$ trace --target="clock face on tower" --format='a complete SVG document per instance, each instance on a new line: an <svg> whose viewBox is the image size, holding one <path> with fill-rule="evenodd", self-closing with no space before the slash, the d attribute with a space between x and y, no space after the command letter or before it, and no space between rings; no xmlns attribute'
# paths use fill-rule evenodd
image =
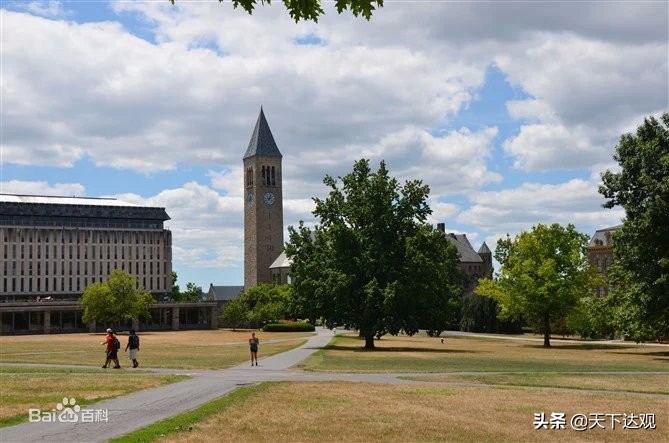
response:
<svg viewBox="0 0 669 443"><path fill-rule="evenodd" d="M265 204L270 206L274 204L275 200L275 197L273 193L269 192L267 192L264 196L264 202Z"/></svg>
<svg viewBox="0 0 669 443"><path fill-rule="evenodd" d="M254 197L253 193L249 192L247 196L247 200L248 204L252 206L254 203Z"/></svg>

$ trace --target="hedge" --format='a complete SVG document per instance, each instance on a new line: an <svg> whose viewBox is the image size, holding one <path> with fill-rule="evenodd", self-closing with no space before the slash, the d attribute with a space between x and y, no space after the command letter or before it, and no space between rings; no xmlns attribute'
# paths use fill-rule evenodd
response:
<svg viewBox="0 0 669 443"><path fill-rule="evenodd" d="M311 332L315 331L315 326L309 323L305 322L288 322L286 323L274 323L268 324L263 327L263 331L268 332Z"/></svg>

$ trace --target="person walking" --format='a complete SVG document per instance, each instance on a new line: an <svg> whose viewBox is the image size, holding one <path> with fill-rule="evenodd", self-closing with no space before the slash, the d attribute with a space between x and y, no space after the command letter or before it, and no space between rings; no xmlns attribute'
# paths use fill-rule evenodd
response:
<svg viewBox="0 0 669 443"><path fill-rule="evenodd" d="M128 342L125 348L124 352L126 352L130 349L129 355L129 359L131 359L133 363L133 369L139 366L137 359L137 353L139 350L139 345L140 341L138 335L137 337L135 329L130 329L130 334L128 338Z"/></svg>
<svg viewBox="0 0 669 443"><path fill-rule="evenodd" d="M255 335L255 333L251 333L253 334L249 340L250 351L251 357L251 366L254 366L254 360L255 362L255 366L258 366L257 356L259 344L259 340Z"/></svg>
<svg viewBox="0 0 669 443"><path fill-rule="evenodd" d="M117 352L120 347L120 343L119 343L117 338L114 334L112 329L109 328L106 330L107 334L105 339L100 345L106 345L106 359L105 363L101 368L108 368L108 366L113 360L115 364L114 369L119 369L121 368L120 364L118 360Z"/></svg>

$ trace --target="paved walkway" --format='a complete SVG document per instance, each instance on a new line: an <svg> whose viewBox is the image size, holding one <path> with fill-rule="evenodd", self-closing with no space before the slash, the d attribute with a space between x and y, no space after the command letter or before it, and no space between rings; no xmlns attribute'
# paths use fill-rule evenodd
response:
<svg viewBox="0 0 669 443"><path fill-rule="evenodd" d="M155 422L195 408L226 394L240 386L265 381L344 381L374 383L416 384L425 382L407 380L406 377L422 377L438 374L360 373L339 373L294 371L289 369L329 342L333 334L328 329L318 329L318 333L299 348L261 359L259 367L250 367L249 362L226 370L202 370L150 369L152 373L187 374L193 377L189 380L135 393L119 398L98 403L87 407L89 409L107 409L109 422L81 423L28 423L0 429L0 442L102 442L138 429ZM451 385L484 387L484 384L454 380L446 383ZM481 375L481 372L459 372L455 373L440 373L439 376ZM36 364L35 366L68 367L82 368L81 366ZM485 375L519 374L517 372L486 372ZM666 374L666 372L624 372L631 374ZM619 372L598 372L597 374L622 374ZM572 372L576 374L585 374L590 372ZM15 364L19 366L30 366L27 364ZM647 394L653 397L658 394Z"/></svg>

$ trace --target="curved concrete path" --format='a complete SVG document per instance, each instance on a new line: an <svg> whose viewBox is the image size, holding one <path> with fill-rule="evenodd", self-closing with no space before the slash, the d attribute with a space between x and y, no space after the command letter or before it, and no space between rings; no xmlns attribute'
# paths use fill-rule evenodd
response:
<svg viewBox="0 0 669 443"><path fill-rule="evenodd" d="M260 359L261 366L253 367L246 363L224 370L188 370L147 368L151 373L186 374L194 377L189 380L135 393L122 397L87 406L87 409L108 409L108 422L82 423L28 423L0 429L0 443L29 442L102 442L141 428L158 421L195 408L228 393L240 386L265 381L349 381L353 382L409 384L426 383L398 377L422 377L438 374L422 373L348 373L308 372L287 370L330 342L333 335L332 331L319 328L316 334L300 347L283 353ZM481 387L485 384L453 380L444 383L452 385ZM596 374L667 374L667 372L596 372ZM438 373L443 376L481 375L481 372ZM485 372L486 375L520 374L516 372ZM82 368L81 366L35 364L41 366ZM664 394L634 394L643 396L667 398ZM609 393L630 394L623 391L602 391ZM551 390L563 390L569 388L535 388ZM593 373L576 371L572 374L590 374ZM28 364L15 364L19 366L33 366Z"/></svg>

